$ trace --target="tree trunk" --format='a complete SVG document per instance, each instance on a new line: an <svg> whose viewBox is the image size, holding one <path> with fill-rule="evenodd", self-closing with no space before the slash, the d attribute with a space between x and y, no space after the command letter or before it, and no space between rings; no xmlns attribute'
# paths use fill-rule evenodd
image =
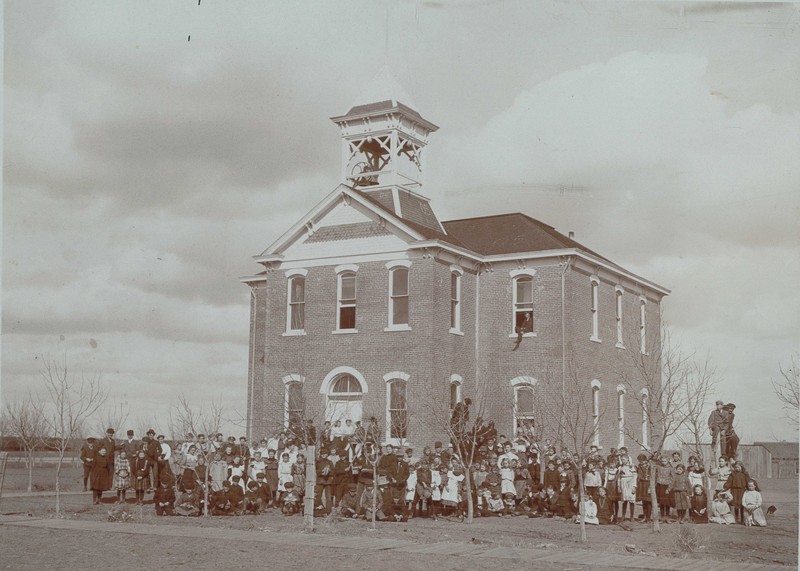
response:
<svg viewBox="0 0 800 571"><path fill-rule="evenodd" d="M28 481L27 490L29 493L32 492L32 488L33 466L33 450L28 450Z"/></svg>
<svg viewBox="0 0 800 571"><path fill-rule="evenodd" d="M373 530L376 529L376 515L377 493L377 468L378 458L376 452L375 459L373 466L373 479L372 502L372 509L371 526Z"/></svg>
<svg viewBox="0 0 800 571"><path fill-rule="evenodd" d="M654 460L649 460L650 466L650 489L649 491L651 500L652 522L652 527L653 531L660 532L660 512L657 500L656 487L657 473L656 471L657 467L653 461Z"/></svg>
<svg viewBox="0 0 800 571"><path fill-rule="evenodd" d="M585 489L583 483L583 476L581 466L577 466L579 493L579 506L580 528L580 538L581 542L587 542L585 515Z"/></svg>
<svg viewBox="0 0 800 571"><path fill-rule="evenodd" d="M315 493L316 471L316 447L312 445L307 447L306 476L304 502L304 526L307 531L313 531L314 527L314 511Z"/></svg>
<svg viewBox="0 0 800 571"><path fill-rule="evenodd" d="M55 485L56 511L56 515L61 515L60 494L60 481L61 469L64 455L63 451L59 451L59 455L56 468Z"/></svg>

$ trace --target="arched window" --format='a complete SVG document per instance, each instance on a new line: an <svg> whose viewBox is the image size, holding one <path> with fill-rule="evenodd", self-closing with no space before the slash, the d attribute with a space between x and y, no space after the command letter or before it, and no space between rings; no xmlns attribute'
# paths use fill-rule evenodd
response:
<svg viewBox="0 0 800 571"><path fill-rule="evenodd" d="M593 433L593 445L600 447L600 392L601 384L598 380L591 381L592 397Z"/></svg>
<svg viewBox="0 0 800 571"><path fill-rule="evenodd" d="M455 375L451 375L450 386L450 410L453 410L458 403L461 402L461 395L462 379L459 375L453 374Z"/></svg>
<svg viewBox="0 0 800 571"><path fill-rule="evenodd" d="M623 292L622 288L618 287L615 290L615 295L616 303L615 310L617 334L617 342L616 346L619 348L624 348L623 335L623 323L622 319L623 315Z"/></svg>
<svg viewBox="0 0 800 571"><path fill-rule="evenodd" d="M535 418L535 388L537 381L534 377L522 376L514 379L511 382L514 391L513 410L513 430L515 434L518 428L527 424L532 424Z"/></svg>
<svg viewBox="0 0 800 571"><path fill-rule="evenodd" d="M649 394L646 388L641 390L642 416L642 445L645 449L649 448Z"/></svg>
<svg viewBox="0 0 800 571"><path fill-rule="evenodd" d="M647 354L646 345L646 300L644 297L640 297L640 352L643 354Z"/></svg>
<svg viewBox="0 0 800 571"><path fill-rule="evenodd" d="M302 431L303 425L304 408L303 387L303 383L299 381L290 381L285 384L285 412L284 421L285 427L291 430L297 434L299 434L298 430Z"/></svg>
<svg viewBox="0 0 800 571"><path fill-rule="evenodd" d="M534 270L515 270L510 272L513 281L512 294L512 334L516 334L518 326L524 328L523 333L527 336L532 336L534 331L533 312L533 282ZM524 325L527 315L531 318L529 324Z"/></svg>
<svg viewBox="0 0 800 571"><path fill-rule="evenodd" d="M409 272L410 262L402 260L386 263L389 270L389 292L388 325L387 329L392 330L405 330L409 329L410 296L409 287Z"/></svg>
<svg viewBox="0 0 800 571"><path fill-rule="evenodd" d="M338 274L337 287L337 330L341 331L345 330L356 331L356 273L353 271L345 271Z"/></svg>
<svg viewBox="0 0 800 571"><path fill-rule="evenodd" d="M306 286L305 271L302 273L297 272L293 275L288 275L287 310L287 333L303 333L305 328L305 290Z"/></svg>
<svg viewBox="0 0 800 571"><path fill-rule="evenodd" d="M451 273L451 298L450 305L451 309L450 328L450 332L455 333L461 333L461 288L462 272L458 270L453 270Z"/></svg>
<svg viewBox="0 0 800 571"><path fill-rule="evenodd" d="M396 440L402 440L408 437L408 404L406 400L406 381L399 379L392 379L386 388L386 405L387 409L386 426L389 438Z"/></svg>
<svg viewBox="0 0 800 571"><path fill-rule="evenodd" d="M327 402L325 415L325 419L333 423L340 419L344 424L347 419L354 422L362 420L363 408L363 391L361 383L353 374L344 373L337 376L330 385L330 388L327 395Z"/></svg>
<svg viewBox="0 0 800 571"><path fill-rule="evenodd" d="M618 421L618 448L625 446L625 412L624 407L626 390L624 386L620 384L617 387L617 392L618 400L617 398Z"/></svg>
<svg viewBox="0 0 800 571"><path fill-rule="evenodd" d="M594 276L590 278L591 292L591 308L592 332L590 340L600 342L599 331L599 279Z"/></svg>

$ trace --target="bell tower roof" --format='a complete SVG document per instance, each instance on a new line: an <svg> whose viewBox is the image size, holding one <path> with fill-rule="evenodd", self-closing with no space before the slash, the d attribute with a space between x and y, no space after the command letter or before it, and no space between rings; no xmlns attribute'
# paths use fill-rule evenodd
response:
<svg viewBox="0 0 800 571"><path fill-rule="evenodd" d="M365 85L363 89L351 106L351 109L357 107L377 102L390 101L395 107L399 102L410 108L415 108L416 106L410 95L402 86L391 72L388 66L383 66L369 83Z"/></svg>

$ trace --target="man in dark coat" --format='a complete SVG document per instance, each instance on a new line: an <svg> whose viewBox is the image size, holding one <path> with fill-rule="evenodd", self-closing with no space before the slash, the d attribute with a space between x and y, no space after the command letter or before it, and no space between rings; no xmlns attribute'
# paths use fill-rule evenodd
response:
<svg viewBox="0 0 800 571"><path fill-rule="evenodd" d="M134 438L134 430L127 430L127 438L122 443L119 450L126 452L127 458L135 458L135 457L140 445L139 441Z"/></svg>
<svg viewBox="0 0 800 571"><path fill-rule="evenodd" d="M156 487L159 481L158 464L162 451L160 445L155 438L155 431L151 429L147 431L147 436L142 441L142 447L145 451L146 457L149 461L152 473L151 484Z"/></svg>
<svg viewBox="0 0 800 571"><path fill-rule="evenodd" d="M735 416L733 412L737 406L733 403L724 404L723 410L728 412L727 422L723 434L725 448L724 453L725 456L730 459L735 459L737 454L738 446L740 440L733 427L734 420Z"/></svg>
<svg viewBox="0 0 800 571"><path fill-rule="evenodd" d="M328 457L328 450L322 450L320 459L316 462L316 473L315 498L314 502L316 510L324 510L325 513L330 513L333 507L332 503L334 472L334 465ZM323 496L325 496L325 503L323 508L322 501Z"/></svg>

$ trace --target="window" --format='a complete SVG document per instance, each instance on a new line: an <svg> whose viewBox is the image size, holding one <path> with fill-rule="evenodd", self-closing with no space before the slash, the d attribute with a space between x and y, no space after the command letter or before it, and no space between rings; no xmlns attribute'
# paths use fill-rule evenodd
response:
<svg viewBox="0 0 800 571"><path fill-rule="evenodd" d="M336 377L330 385L327 395L327 402L325 414L325 420L334 423L338 420L345 424L346 419L354 422L362 420L363 401L363 394L364 390L360 381L352 374L344 373Z"/></svg>
<svg viewBox="0 0 800 571"><path fill-rule="evenodd" d="M640 351L643 355L647 353L646 348L646 300L642 297L640 300Z"/></svg>
<svg viewBox="0 0 800 571"><path fill-rule="evenodd" d="M450 410L453 410L458 403L461 402L461 397L462 377L456 374L452 374L450 381Z"/></svg>
<svg viewBox="0 0 800 571"><path fill-rule="evenodd" d="M591 284L591 308L592 332L590 340L600 342L599 333L599 314L598 307L599 285L599 281L597 277L592 277L590 282Z"/></svg>
<svg viewBox="0 0 800 571"><path fill-rule="evenodd" d="M618 385L617 390L618 398L617 402L618 416L618 447L622 447L625 446L625 438L624 415L624 403L626 391L625 387L622 385Z"/></svg>
<svg viewBox="0 0 800 571"><path fill-rule="evenodd" d="M618 287L615 289L616 297L616 309L615 313L616 317L617 339L617 348L624 348L623 337L622 310L623 312L623 290Z"/></svg>
<svg viewBox="0 0 800 571"><path fill-rule="evenodd" d="M285 384L285 426L297 434L299 434L303 427L304 406L303 391L303 386L302 382L296 381L291 381Z"/></svg>
<svg viewBox="0 0 800 571"><path fill-rule="evenodd" d="M388 384L388 406L387 429L389 438L401 440L407 438L407 425L408 421L406 392L407 388L405 380L395 379Z"/></svg>
<svg viewBox="0 0 800 571"><path fill-rule="evenodd" d="M386 330L409 330L409 272L410 262L401 259L400 261L390 262L385 265L389 271L389 296L388 319L388 326Z"/></svg>
<svg viewBox="0 0 800 571"><path fill-rule="evenodd" d="M461 272L454 270L451 271L450 304L451 313L450 322L450 332L457 333L461 332Z"/></svg>
<svg viewBox="0 0 800 571"><path fill-rule="evenodd" d="M337 330L356 330L356 272L348 271L338 274L337 297Z"/></svg>
<svg viewBox="0 0 800 571"><path fill-rule="evenodd" d="M511 382L514 391L513 412L513 430L515 434L517 429L527 424L532 424L534 420L535 404L535 386L538 382L535 378L528 376L522 376L514 379Z"/></svg>
<svg viewBox="0 0 800 571"><path fill-rule="evenodd" d="M287 317L287 332L292 333L304 333L305 320L304 315L305 311L305 269L301 275L293 274L288 275L288 292L287 296L288 300Z"/></svg>
<svg viewBox="0 0 800 571"><path fill-rule="evenodd" d="M599 402L601 383L594 379L591 384L592 392L592 404L593 426L593 445L600 447L600 402Z"/></svg>
<svg viewBox="0 0 800 571"><path fill-rule="evenodd" d="M531 321L533 317L533 278L527 274L514 279L514 298L513 302L514 322L514 331L516 332L517 328L523 326L526 316L530 315ZM526 331L526 333L532 332L532 320L530 326L530 331Z"/></svg>
<svg viewBox="0 0 800 571"><path fill-rule="evenodd" d="M641 393L642 411L642 445L645 449L649 448L649 394L647 389L642 389Z"/></svg>

